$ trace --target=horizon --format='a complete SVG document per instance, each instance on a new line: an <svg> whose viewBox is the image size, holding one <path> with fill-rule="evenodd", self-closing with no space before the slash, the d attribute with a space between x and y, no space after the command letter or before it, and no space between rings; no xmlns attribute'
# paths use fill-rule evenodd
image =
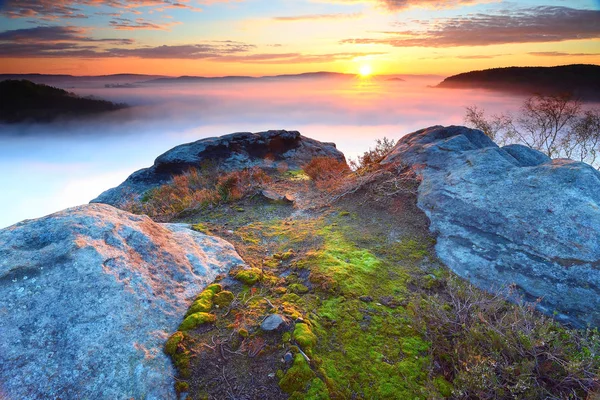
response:
<svg viewBox="0 0 600 400"><path fill-rule="evenodd" d="M354 74L367 69L374 75L437 75L448 76L470 71L513 66L553 66L575 64L600 64L600 2L595 0L573 0L567 5L561 0L527 0L516 3L500 0L437 1L431 0L302 0L274 4L265 0L182 0L138 0L129 2L96 0L28 1L0 0L0 56L3 60L0 74L32 73L81 76L125 74L176 76L265 76L317 72L321 71Z"/></svg>
<svg viewBox="0 0 600 400"><path fill-rule="evenodd" d="M354 73L347 73L334 71L318 70L316 71L307 71L290 74L256 75L173 75L151 74L146 74L127 72L123 72L110 74L88 75L66 74L58 74L34 72L6 73L0 72L0 75L32 75L55 76L90 77L107 77L123 75L154 76L158 76L168 78L196 77L201 78L217 78L240 77L262 78L275 77L289 75L317 74L322 73L360 76L360 72ZM477 70L462 71L452 75L436 74L421 74L397 73L377 74L373 73L368 75L373 77L382 76L398 76L437 77L447 77L464 73L481 71L493 69L524 68L549 67L549 68L576 65L595 65L600 66L600 64L592 64L579 63L575 64L561 64L545 66L541 65L533 65L523 66L513 65L502 67L494 67Z"/></svg>

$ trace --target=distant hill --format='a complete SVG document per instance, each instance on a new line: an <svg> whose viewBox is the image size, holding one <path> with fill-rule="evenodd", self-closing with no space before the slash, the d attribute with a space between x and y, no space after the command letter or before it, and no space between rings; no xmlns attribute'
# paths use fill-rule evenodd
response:
<svg viewBox="0 0 600 400"><path fill-rule="evenodd" d="M0 82L0 122L13 123L26 121L39 122L48 122L61 117L74 117L112 111L127 107L123 104L116 104L109 101L80 97L61 89L41 84L37 84L27 80L5 80Z"/></svg>
<svg viewBox="0 0 600 400"><path fill-rule="evenodd" d="M141 83L159 84L174 83L216 82L221 82L234 81L238 82L243 81L272 80L286 80L290 79L294 80L307 79L342 79L355 78L356 74L348 74L332 72L308 72L310 73L290 74L257 77L245 76L231 76L215 77L193 76L167 77L163 77L146 81Z"/></svg>
<svg viewBox="0 0 600 400"><path fill-rule="evenodd" d="M449 77L439 84L437 88L482 88L517 93L534 93L547 94L568 92L584 100L600 100L600 65L591 65L578 64L552 67L517 67L499 68L463 73Z"/></svg>

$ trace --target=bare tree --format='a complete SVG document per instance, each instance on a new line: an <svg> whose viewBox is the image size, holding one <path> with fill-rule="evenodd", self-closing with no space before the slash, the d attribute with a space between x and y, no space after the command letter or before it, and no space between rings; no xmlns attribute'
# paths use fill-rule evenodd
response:
<svg viewBox="0 0 600 400"><path fill-rule="evenodd" d="M519 143L540 151L552 158L564 157L587 162L597 167L598 155L600 148L600 111L596 109L585 110L581 102L568 95L535 95L525 100L516 118L506 113L487 117L484 110L474 106L467 107L465 118L467 124L481 130L493 140L500 144Z"/></svg>

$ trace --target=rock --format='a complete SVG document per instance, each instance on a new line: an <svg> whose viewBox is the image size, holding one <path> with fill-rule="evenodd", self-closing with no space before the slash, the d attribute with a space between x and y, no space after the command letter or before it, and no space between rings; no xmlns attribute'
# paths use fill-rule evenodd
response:
<svg viewBox="0 0 600 400"><path fill-rule="evenodd" d="M294 202L294 197L288 194L284 195L281 195L271 190L266 189L261 191L261 195L268 200L275 202L279 202L292 203Z"/></svg>
<svg viewBox="0 0 600 400"><path fill-rule="evenodd" d="M134 172L118 187L107 190L91 202L110 204L116 206L122 206L128 199L138 198L148 190L169 182L173 176L178 175L192 168L202 168L209 164L218 165L221 170L238 170L255 166L266 168L300 168L309 162L315 157L331 157L345 162L344 154L337 150L334 143L324 143L304 137L297 131L273 130L259 133L236 133L214 138L207 138L191 143L180 145L159 156L151 167Z"/></svg>
<svg viewBox="0 0 600 400"><path fill-rule="evenodd" d="M373 297L365 295L364 296L360 296L359 299L361 301L368 303L373 301Z"/></svg>
<svg viewBox="0 0 600 400"><path fill-rule="evenodd" d="M219 273L243 262L228 242L193 231L182 224L156 224L147 217L129 214L107 205L96 204L77 207L35 220L24 221L0 231L0 395L10 399L69 398L144 399L176 399L173 377L175 372L169 360L162 350L169 333L175 331L194 296Z"/></svg>
<svg viewBox="0 0 600 400"><path fill-rule="evenodd" d="M563 159L551 160L537 151L516 145L500 148L480 131L457 126L446 127L436 126L412 133L402 138L382 164L401 162L414 166L423 178L418 191L418 205L431 220L430 229L438 235L436 249L438 255L448 267L477 286L493 290L513 282L527 301L542 298L539 309L575 326L600 326L600 197L600 173L588 164Z"/></svg>
<svg viewBox="0 0 600 400"><path fill-rule="evenodd" d="M282 324L286 324L284 319L281 315L275 314L270 314L261 324L261 329L265 331L272 331L277 330Z"/></svg>
<svg viewBox="0 0 600 400"><path fill-rule="evenodd" d="M284 358L283 358L285 363L291 363L293 360L293 354L291 352L287 352L284 356Z"/></svg>

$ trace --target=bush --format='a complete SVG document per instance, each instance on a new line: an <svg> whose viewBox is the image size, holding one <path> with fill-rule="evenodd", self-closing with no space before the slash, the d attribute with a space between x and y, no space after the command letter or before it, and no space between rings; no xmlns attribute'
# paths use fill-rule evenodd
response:
<svg viewBox="0 0 600 400"><path fill-rule="evenodd" d="M568 329L535 311L535 304L511 304L503 300L503 295L515 296L511 291L495 295L487 294L455 278L448 278L444 283L446 288L440 293L416 300L412 305L414 315L427 340L431 343L430 353L437 370L433 373L442 375L454 385L453 398L468 399L502 399L525 398L529 399L562 398L585 398L600 388L598 374L600 366L600 337L597 330L580 331Z"/></svg>
<svg viewBox="0 0 600 400"><path fill-rule="evenodd" d="M364 152L362 156L358 156L358 160L351 160L350 165L353 170L361 170L370 168L378 164L392 151L396 144L396 142L385 137L381 139L376 139L376 143L375 148L371 149L371 147L368 151Z"/></svg>
<svg viewBox="0 0 600 400"><path fill-rule="evenodd" d="M304 172L314 181L328 181L334 179L338 179L349 172L350 170L346 163L330 157L315 157L303 168Z"/></svg>
<svg viewBox="0 0 600 400"><path fill-rule="evenodd" d="M173 177L171 182L151 190L143 195L140 201L131 201L123 207L128 211L140 214L145 214L157 220L167 221L186 211L203 208L225 202L238 200L257 190L263 185L270 182L270 178L262 169L254 168L231 172L220 175L217 170L211 169L204 171L193 169L183 174Z"/></svg>
<svg viewBox="0 0 600 400"><path fill-rule="evenodd" d="M540 151L552 158L559 158L564 157L585 162L600 168L598 157L600 150L600 109L585 109L581 102L567 94L560 95L536 95L529 98L524 101L517 116L505 113L488 117L483 109L473 106L466 108L465 123L482 131L493 140L503 145L507 144L518 143Z"/></svg>

